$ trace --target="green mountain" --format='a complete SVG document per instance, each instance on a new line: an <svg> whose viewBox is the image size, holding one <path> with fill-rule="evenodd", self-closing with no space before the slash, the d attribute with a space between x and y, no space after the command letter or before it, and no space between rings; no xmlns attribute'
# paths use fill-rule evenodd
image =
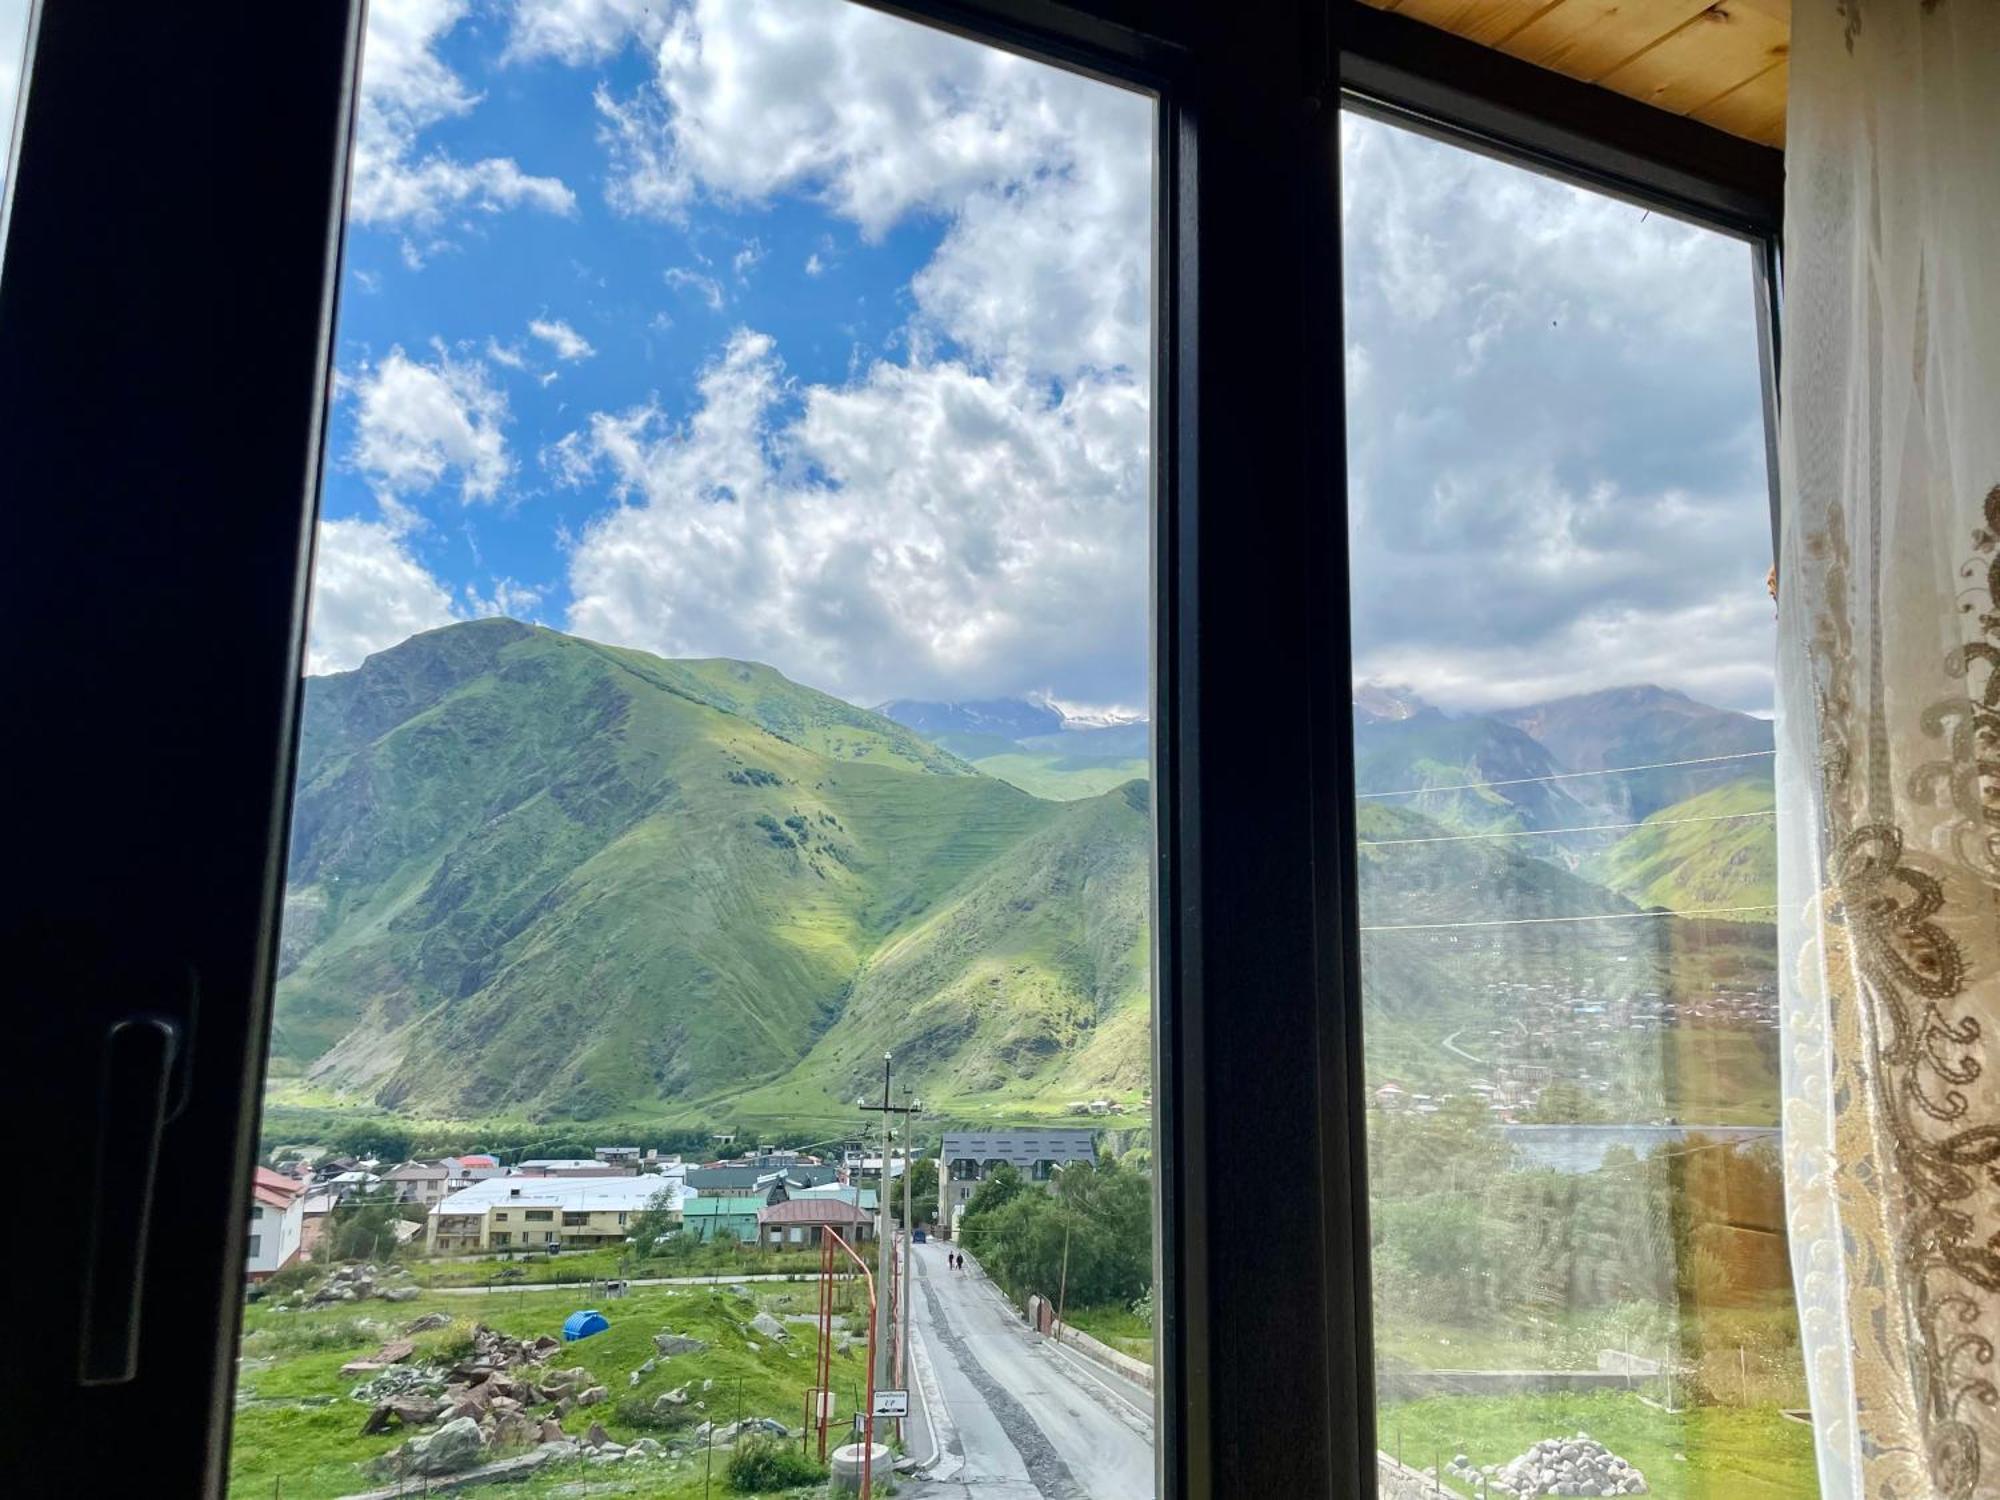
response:
<svg viewBox="0 0 2000 1500"><path fill-rule="evenodd" d="M1150 1079L1148 787L1130 776L1090 793L1077 778L1116 767L1070 767L1053 797L1034 796L943 746L993 750L971 736L1047 724L944 725L932 737L744 662L664 660L509 621L487 620L428 633L307 687L273 1045L279 1072L410 1114L470 1118L852 1123L852 1099L873 1082L884 1050L937 1113L1054 1112L1067 1100L1140 1095ZM1359 813L1363 968L1372 1060L1415 1078L1476 1063L1440 1039L1539 995L1691 993L1744 964L1737 941L1659 921L1569 923L1560 919L1635 914L1633 903L1704 906L1750 879L1762 825L1674 820L1742 809L1731 799L1672 809L1582 870L1542 854L1536 830L1590 819L1558 781L1453 791L1459 782L1545 777L1555 761L1510 725L1418 709L1363 721L1364 787L1429 788L1418 798L1364 800ZM1070 755L1069 737L1144 733L1115 725L1000 740L1010 754Z"/></svg>
<svg viewBox="0 0 2000 1500"><path fill-rule="evenodd" d="M1134 779L1149 778L1150 726L1143 720L1075 720L1048 703L1021 698L964 702L890 701L877 710L981 771L1048 800L1071 800L1098 796Z"/></svg>
<svg viewBox="0 0 2000 1500"><path fill-rule="evenodd" d="M1608 689L1491 715L1538 741L1567 771L1653 765L1659 769L1629 775L1582 778L1570 783L1577 795L1626 819L1636 820L1735 779L1770 780L1773 731L1770 721L1704 704L1678 692L1646 684ZM1702 761L1694 765L1661 765L1678 761Z"/></svg>
<svg viewBox="0 0 2000 1500"><path fill-rule="evenodd" d="M1355 728L1356 788L1365 803L1413 810L1459 829L1489 831L1569 828L1592 820L1564 781L1547 779L1566 769L1533 737L1495 719L1479 716L1452 717L1426 705L1400 719L1357 715Z"/></svg>
<svg viewBox="0 0 2000 1500"><path fill-rule="evenodd" d="M1732 781L1661 810L1587 863L1587 874L1640 905L1682 911L1774 904L1776 900L1776 848L1771 810L1776 806L1770 781L1753 777ZM1750 921L1775 921L1775 911L1743 918Z"/></svg>
<svg viewBox="0 0 2000 1500"><path fill-rule="evenodd" d="M780 1082L812 1054L814 1082L831 1087L841 1063L815 1046L851 1015L885 1014L868 1032L911 1041L926 1056L917 1083L994 1077L1020 1089L1061 1077L1086 1031L1144 998L1117 922L1094 915L1097 949L1032 911L1074 908L1073 889L1097 880L1084 906L1142 910L1145 820L1127 793L1069 805L1041 801L973 769L895 723L746 663L670 662L496 619L421 635L347 673L308 683L273 1054L394 1108L458 1115L558 1112L587 1118L638 1102L689 1101L757 1081ZM946 1037L921 1015L897 1015L915 982L895 956L929 950L1011 955L1017 967L1009 1023ZM1103 864L1130 872L1121 895Z"/></svg>

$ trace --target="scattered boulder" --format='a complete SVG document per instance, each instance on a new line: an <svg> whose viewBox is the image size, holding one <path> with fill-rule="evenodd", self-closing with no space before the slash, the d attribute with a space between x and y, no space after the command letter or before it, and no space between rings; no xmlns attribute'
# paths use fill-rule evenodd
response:
<svg viewBox="0 0 2000 1500"><path fill-rule="evenodd" d="M608 1388L602 1385L589 1387L581 1392L576 1398L578 1406L585 1407L593 1406L602 1402L608 1398Z"/></svg>
<svg viewBox="0 0 2000 1500"><path fill-rule="evenodd" d="M762 1337L775 1341L784 1341L788 1336L782 1323L768 1311L761 1311L751 1320L748 1327Z"/></svg>
<svg viewBox="0 0 2000 1500"><path fill-rule="evenodd" d="M653 1336L653 1342L660 1356L665 1357L706 1352L709 1346L706 1341L688 1336L665 1332Z"/></svg>
<svg viewBox="0 0 2000 1500"><path fill-rule="evenodd" d="M412 1394L439 1396L446 1390L445 1372L437 1366L413 1364L399 1364L384 1369L373 1378L354 1387L349 1394L352 1399L371 1404L380 1404L395 1397Z"/></svg>
<svg viewBox="0 0 2000 1500"><path fill-rule="evenodd" d="M540 1432L543 1442L562 1442L565 1438L565 1434L560 1422L552 1417L545 1417L540 1424Z"/></svg>
<svg viewBox="0 0 2000 1500"><path fill-rule="evenodd" d="M450 1315L440 1312L433 1312L419 1317L404 1326L404 1333L414 1334L437 1329L449 1326L452 1320Z"/></svg>
<svg viewBox="0 0 2000 1500"><path fill-rule="evenodd" d="M519 1411L512 1411L500 1415L495 1422L489 1441L495 1447L523 1447L538 1443L542 1436L542 1429L540 1424Z"/></svg>
<svg viewBox="0 0 2000 1500"><path fill-rule="evenodd" d="M395 1396L375 1406L361 1429L361 1435L371 1435L390 1430L395 1427L421 1427L436 1420L444 1409L441 1402L423 1395Z"/></svg>
<svg viewBox="0 0 2000 1500"><path fill-rule="evenodd" d="M397 1286L380 1290L377 1294L381 1300L393 1302L405 1302L416 1299L420 1294L419 1289L413 1286Z"/></svg>
<svg viewBox="0 0 2000 1500"><path fill-rule="evenodd" d="M585 1445L594 1448L601 1448L609 1442L609 1437L605 1428L599 1423L593 1422L588 1429L583 1440Z"/></svg>
<svg viewBox="0 0 2000 1500"><path fill-rule="evenodd" d="M478 1463L484 1447L484 1437L477 1423L469 1418L459 1418L448 1422L427 1437L415 1438L405 1445L403 1471L414 1475L440 1475L456 1473L473 1467Z"/></svg>
<svg viewBox="0 0 2000 1500"><path fill-rule="evenodd" d="M653 1404L654 1413L664 1414L686 1405L689 1399L687 1387L683 1386L656 1396Z"/></svg>

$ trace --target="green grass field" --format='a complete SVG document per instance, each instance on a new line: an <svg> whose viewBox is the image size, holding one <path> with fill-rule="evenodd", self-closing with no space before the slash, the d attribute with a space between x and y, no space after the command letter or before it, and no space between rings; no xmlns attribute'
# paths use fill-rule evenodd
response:
<svg viewBox="0 0 2000 1500"><path fill-rule="evenodd" d="M338 1375L341 1364L367 1354L425 1312L444 1311L465 1327L476 1321L517 1337L559 1332L562 1319L582 1305L574 1293L498 1293L476 1296L429 1293L407 1304L370 1302L288 1313L252 1304L246 1312L228 1491L233 1500L329 1500L375 1487L358 1466L398 1446L405 1435L359 1435L370 1407L347 1396L355 1381ZM564 1429L579 1437L596 1420L621 1444L645 1435L671 1443L672 1433L636 1427L619 1416L619 1402L633 1396L646 1402L676 1386L690 1385L689 1426L709 1418L725 1423L742 1416L769 1416L797 1427L813 1372L812 1328L803 1325L782 1345L758 1337L745 1326L760 1308L781 1316L814 1311L812 1289L758 1284L747 1298L725 1288L638 1288L604 1307L611 1329L560 1349L549 1363L557 1369L580 1364L611 1390L609 1401L570 1413ZM630 1469L567 1465L505 1489L506 1496L535 1500L587 1475L594 1495L642 1495L666 1500L701 1493L702 1469L699 1456ZM668 1359L633 1387L628 1376L654 1352L650 1336L666 1329L709 1341L708 1351ZM858 1349L835 1359L835 1389L865 1386L865 1363ZM420 1354L447 1341L454 1328L419 1336ZM718 1457L715 1492L724 1494ZM854 1403L842 1398L843 1416Z"/></svg>
<svg viewBox="0 0 2000 1500"><path fill-rule="evenodd" d="M1151 1364L1154 1359L1153 1329L1149 1321L1123 1306L1065 1309L1065 1318L1070 1324L1122 1353Z"/></svg>
<svg viewBox="0 0 2000 1500"><path fill-rule="evenodd" d="M412 1276L425 1288L492 1286L504 1288L507 1283L539 1284L555 1282L581 1284L614 1278L631 1279L709 1276L813 1275L821 1263L817 1251L775 1251L701 1245L682 1257L641 1260L624 1250L608 1248L544 1255L500 1256L408 1261Z"/></svg>
<svg viewBox="0 0 2000 1500"><path fill-rule="evenodd" d="M1810 1500L1818 1494L1811 1430L1782 1416L1776 1407L1697 1407L1672 1415L1625 1394L1554 1394L1499 1397L1433 1397L1383 1408L1377 1422L1381 1448L1412 1467L1425 1468L1462 1452L1477 1466L1506 1464L1540 1439L1584 1432L1641 1469L1656 1500ZM1444 1493L1476 1497L1478 1491L1455 1488L1447 1478Z"/></svg>

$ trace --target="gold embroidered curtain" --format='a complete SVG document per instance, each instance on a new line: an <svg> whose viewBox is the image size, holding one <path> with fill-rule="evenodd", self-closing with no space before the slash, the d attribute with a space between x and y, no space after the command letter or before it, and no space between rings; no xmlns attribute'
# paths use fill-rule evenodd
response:
<svg viewBox="0 0 2000 1500"><path fill-rule="evenodd" d="M1825 1500L1958 1500L2000 1496L2000 1053L2000 0L1797 0L1793 7L1783 328L1779 746L1786 1160L1792 1252Z"/></svg>

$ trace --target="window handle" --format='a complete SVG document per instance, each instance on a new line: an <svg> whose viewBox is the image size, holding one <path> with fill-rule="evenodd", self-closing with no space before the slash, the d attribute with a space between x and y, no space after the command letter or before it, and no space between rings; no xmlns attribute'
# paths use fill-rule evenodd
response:
<svg viewBox="0 0 2000 1500"><path fill-rule="evenodd" d="M85 1258L83 1310L79 1352L79 1381L86 1387L128 1382L136 1376L146 1244L162 1137L181 1036L177 1023L157 1015L138 1015L115 1022L104 1037L99 1079L99 1122L90 1234Z"/></svg>

